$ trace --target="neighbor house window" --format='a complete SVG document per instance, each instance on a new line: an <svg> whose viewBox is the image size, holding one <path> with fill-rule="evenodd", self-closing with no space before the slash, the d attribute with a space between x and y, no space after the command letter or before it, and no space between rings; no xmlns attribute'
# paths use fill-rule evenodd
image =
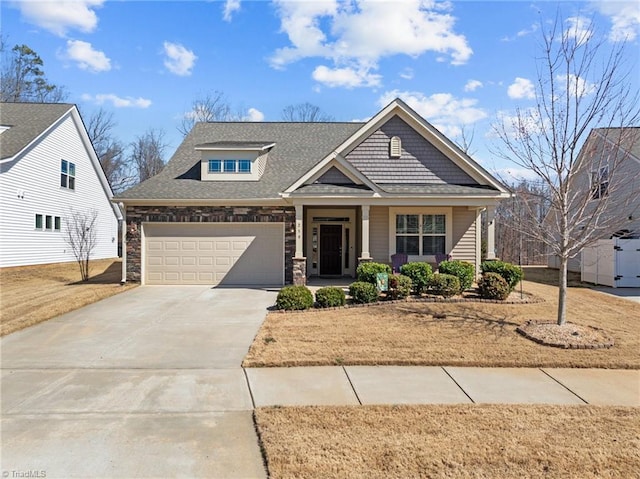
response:
<svg viewBox="0 0 640 479"><path fill-rule="evenodd" d="M75 164L71 162L65 160L61 160L61 179L60 183L61 187L70 189L75 190Z"/></svg>
<svg viewBox="0 0 640 479"><path fill-rule="evenodd" d="M591 176L591 190L593 199L599 199L607 195L609 182L608 173L608 167L603 167L596 171L592 171Z"/></svg>
<svg viewBox="0 0 640 479"><path fill-rule="evenodd" d="M61 217L55 216L54 219L54 228L56 231L60 231L61 229Z"/></svg>
<svg viewBox="0 0 640 479"><path fill-rule="evenodd" d="M209 173L217 173L222 171L222 161L220 160L209 160L208 163L208 169Z"/></svg>
<svg viewBox="0 0 640 479"><path fill-rule="evenodd" d="M53 229L53 217L49 215L48 214L45 218L45 228L46 230L50 230Z"/></svg>
<svg viewBox="0 0 640 479"><path fill-rule="evenodd" d="M225 160L208 160L208 169L209 173L251 173L251 160L244 159L236 160L227 159Z"/></svg>
<svg viewBox="0 0 640 479"><path fill-rule="evenodd" d="M36 214L35 217L35 228L41 230L43 227L43 215L39 214Z"/></svg>
<svg viewBox="0 0 640 479"><path fill-rule="evenodd" d="M396 253L401 253L420 256L427 255L445 254L446 246L446 215L442 214L398 214L396 217Z"/></svg>

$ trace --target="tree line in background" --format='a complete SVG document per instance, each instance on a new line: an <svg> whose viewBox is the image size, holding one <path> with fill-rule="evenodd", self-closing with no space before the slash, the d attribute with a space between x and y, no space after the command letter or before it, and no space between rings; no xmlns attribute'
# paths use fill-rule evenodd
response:
<svg viewBox="0 0 640 479"><path fill-rule="evenodd" d="M112 112L100 108L91 115L84 118L86 129L107 178L114 192L121 192L159 173L164 168L167 146L164 130L150 128L138 136L131 143L126 144L116 137L115 130L117 125ZM27 45L16 45L8 50L5 40L0 37L0 52L2 64L0 71L0 102L60 103L67 100L68 93L65 87L51 83L47 78L44 71L44 63L40 56ZM197 122L230 121L248 121L249 115L243 109L234 110L222 92L215 91L200 96L192 102L191 109L183 118L177 129L186 137ZM319 107L308 103L301 103L284 107L281 117L283 121L313 122L332 121L333 117L324 113Z"/></svg>

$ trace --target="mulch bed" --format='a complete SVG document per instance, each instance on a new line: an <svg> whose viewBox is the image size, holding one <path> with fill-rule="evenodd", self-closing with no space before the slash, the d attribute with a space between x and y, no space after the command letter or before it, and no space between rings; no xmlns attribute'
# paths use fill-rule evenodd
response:
<svg viewBox="0 0 640 479"><path fill-rule="evenodd" d="M516 331L525 337L539 344L549 346L567 349L590 349L611 348L614 344L614 340L604 330L590 326L577 324L568 322L563 325L559 325L555 322L530 320L516 328Z"/></svg>

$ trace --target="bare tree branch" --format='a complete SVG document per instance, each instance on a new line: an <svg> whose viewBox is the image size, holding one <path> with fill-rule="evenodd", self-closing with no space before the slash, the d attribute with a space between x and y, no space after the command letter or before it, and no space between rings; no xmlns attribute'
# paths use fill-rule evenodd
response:
<svg viewBox="0 0 640 479"><path fill-rule="evenodd" d="M301 103L287 106L282 111L281 117L283 121L294 122L327 122L334 121L334 117L325 113L317 106L307 102Z"/></svg>
<svg viewBox="0 0 640 479"><path fill-rule="evenodd" d="M66 231L65 232L65 240L71 249L74 256L79 266L82 281L89 281L89 268L91 255L97 244L97 225L98 211L94 209L89 210L85 212L71 209L65 220Z"/></svg>
<svg viewBox="0 0 640 479"><path fill-rule="evenodd" d="M231 121L241 121L244 115L241 113L233 113L230 105L221 91L215 91L197 98L192 102L191 110L185 113L178 130L185 136L189 134L196 122Z"/></svg>
<svg viewBox="0 0 640 479"><path fill-rule="evenodd" d="M521 233L545 244L549 253L557 255L561 263L558 314L558 325L565 324L566 318L567 262L584 248L624 227L639 201L640 187L637 174L627 167L632 160L629 149L638 139L639 129L630 127L636 125L640 116L637 91L631 91L630 72L624 64L625 44L615 44L610 49L605 40L597 40L593 25L563 29L565 23L559 14L550 28L542 27L541 57L537 61L538 80L534 107L516 110L514 116L503 116L493 128L502 143L494 153L534 173L548 195L549 213L543 218L535 214L538 199L525 192L521 198L523 208L528 210L523 222L516 226ZM607 184L603 194L597 193L605 180Z"/></svg>
<svg viewBox="0 0 640 479"><path fill-rule="evenodd" d="M164 152L168 146L164 141L164 131L151 129L142 135L137 137L135 141L131 144L132 151L130 156L130 160L138 173L138 180L142 182L161 172L165 165L164 160Z"/></svg>

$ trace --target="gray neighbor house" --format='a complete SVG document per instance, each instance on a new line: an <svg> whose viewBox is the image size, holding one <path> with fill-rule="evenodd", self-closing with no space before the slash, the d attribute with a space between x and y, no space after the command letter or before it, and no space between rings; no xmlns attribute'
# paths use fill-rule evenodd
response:
<svg viewBox="0 0 640 479"><path fill-rule="evenodd" d="M123 272L128 280L151 284L280 285L287 283L304 284L309 276L354 277L360 261L391 263L392 254L406 254L408 260L434 263L444 255L473 263L478 270L481 259L481 212L487 209L489 220L487 241L490 258L494 249L494 212L498 201L511 195L507 188L398 98L365 123L226 122L197 123L161 173L113 198L126 209Z"/></svg>

